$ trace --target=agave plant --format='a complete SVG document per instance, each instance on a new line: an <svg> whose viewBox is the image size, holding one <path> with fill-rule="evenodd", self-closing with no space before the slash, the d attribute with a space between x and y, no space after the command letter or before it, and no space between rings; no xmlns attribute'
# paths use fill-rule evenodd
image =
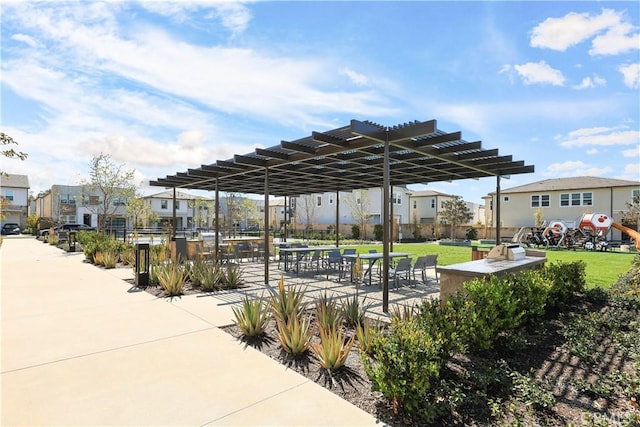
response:
<svg viewBox="0 0 640 427"><path fill-rule="evenodd" d="M331 374L336 370L340 368L345 364L355 338L353 335L346 343L341 328L333 329L325 329L321 328L319 331L320 335L320 343L312 343L311 347L321 366Z"/></svg>
<svg viewBox="0 0 640 427"><path fill-rule="evenodd" d="M391 319L396 319L402 321L406 321L415 318L416 314L416 307L411 307L403 305L397 305L392 308Z"/></svg>
<svg viewBox="0 0 640 427"><path fill-rule="evenodd" d="M325 294L327 293L322 293L316 301L315 308L316 321L319 329L329 330L330 329L338 329L341 327L343 318L341 310L337 306L336 302L330 297Z"/></svg>
<svg viewBox="0 0 640 427"><path fill-rule="evenodd" d="M268 319L268 310L261 298L251 300L247 295L245 297L241 308L232 307L235 318L235 322L242 332L245 337L256 337L262 335L265 331L266 326Z"/></svg>
<svg viewBox="0 0 640 427"><path fill-rule="evenodd" d="M307 351L311 343L310 321L308 316L302 316L294 315L289 318L288 322L284 322L282 319L276 318L278 332L277 336L283 349L288 353L294 356L297 356L301 355Z"/></svg>
<svg viewBox="0 0 640 427"><path fill-rule="evenodd" d="M222 278L221 282L220 282L225 289L233 289L237 288L242 284L242 280L243 272L239 265L233 264L228 264L222 273Z"/></svg>
<svg viewBox="0 0 640 427"><path fill-rule="evenodd" d="M118 260L119 255L116 251L111 249L108 249L101 252L102 256L102 259L101 266L102 264L105 268L110 269L115 268Z"/></svg>
<svg viewBox="0 0 640 427"><path fill-rule="evenodd" d="M366 296L363 300L361 305L357 295L353 295L351 298L347 298L342 302L341 307L342 312L344 320L350 327L355 327L364 321L366 311L368 310L371 304L365 304Z"/></svg>
<svg viewBox="0 0 640 427"><path fill-rule="evenodd" d="M373 325L369 320L364 319L364 321L356 326L356 335L360 348L365 354L372 355L372 345L374 338L378 336L381 332L382 328L380 321L376 321Z"/></svg>
<svg viewBox="0 0 640 427"><path fill-rule="evenodd" d="M277 292L270 290L271 295L269 302L273 316L278 320L285 324L287 324L292 317L300 317L307 306L303 302L305 291L294 287L286 289L284 285L284 279L282 276L279 283Z"/></svg>
<svg viewBox="0 0 640 427"><path fill-rule="evenodd" d="M203 291L210 292L219 289L225 280L225 274L220 264L214 263L215 264L204 262L204 268L200 271L199 276L200 286ZM239 275L241 276L241 272Z"/></svg>
<svg viewBox="0 0 640 427"><path fill-rule="evenodd" d="M159 283L167 296L175 296L182 295L186 278L186 274L179 262L171 260L157 266L157 272L156 272Z"/></svg>

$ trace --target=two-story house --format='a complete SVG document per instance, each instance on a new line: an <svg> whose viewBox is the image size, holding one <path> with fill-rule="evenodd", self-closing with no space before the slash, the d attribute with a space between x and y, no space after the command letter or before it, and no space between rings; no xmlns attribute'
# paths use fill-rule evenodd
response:
<svg viewBox="0 0 640 427"><path fill-rule="evenodd" d="M640 194L640 181L633 181L586 176L580 177L548 179L502 190L500 195L501 209L500 213L502 227L531 227L535 225L536 214L547 222L554 221L561 221L570 227L576 226L583 214L594 213L600 213L612 216L617 222L636 230L639 224L624 224L620 215L620 211L625 211L627 202L631 203L635 194ZM484 197L487 206L486 213L486 223L495 226L494 209L496 205L496 193L493 192ZM608 238L614 240L621 240L622 236L619 230L611 229Z"/></svg>
<svg viewBox="0 0 640 427"><path fill-rule="evenodd" d="M109 229L123 229L127 228L126 200L115 198L111 201L110 206L105 207L98 192L89 190L88 186L80 185L53 185L49 190L39 193L35 198L32 204L35 208L35 212L41 220L47 223L63 224L68 223L80 223L98 228L99 220L103 215L107 215L107 222L105 226Z"/></svg>
<svg viewBox="0 0 640 427"><path fill-rule="evenodd" d="M175 207L176 225L176 229L209 229L214 225L215 211L214 200L209 198L192 195L188 193L180 191L176 191L175 196L175 205L173 189L162 192L142 197L149 204L151 211L157 215L157 224L144 224L150 227L156 226L163 227L167 227L173 222L174 208Z"/></svg>
<svg viewBox="0 0 640 427"><path fill-rule="evenodd" d="M28 200L29 182L27 175L9 174L11 175L0 175L0 196L2 199L2 206L1 225L7 223L16 223L23 229L26 225L26 221L28 214L28 208L29 204Z"/></svg>

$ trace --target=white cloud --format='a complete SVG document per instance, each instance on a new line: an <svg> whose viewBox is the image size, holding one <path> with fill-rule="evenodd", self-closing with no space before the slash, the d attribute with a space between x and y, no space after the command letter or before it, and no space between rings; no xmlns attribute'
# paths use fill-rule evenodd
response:
<svg viewBox="0 0 640 427"><path fill-rule="evenodd" d="M549 177L559 177L582 176L603 176L613 171L611 167L598 167L579 161L566 161L566 162L550 164L542 174Z"/></svg>
<svg viewBox="0 0 640 427"><path fill-rule="evenodd" d="M593 155L599 153L599 150L595 148L591 148L586 151L586 153L589 155Z"/></svg>
<svg viewBox="0 0 640 427"><path fill-rule="evenodd" d="M622 151L623 158L624 157L636 157L639 161L640 164L640 144L636 147L631 149L625 150Z"/></svg>
<svg viewBox="0 0 640 427"><path fill-rule="evenodd" d="M367 76L363 74L357 72L347 67L346 67L341 70L341 73L345 75L355 84L359 86L364 86L369 84L369 80Z"/></svg>
<svg viewBox="0 0 640 427"><path fill-rule="evenodd" d="M168 17L178 22L183 22L189 20L191 15L195 15L209 19L218 18L223 26L230 31L234 35L240 34L246 30L251 20L251 13L241 2L233 1L222 1L208 2L180 0L182 1L143 1L139 4L149 11L160 15Z"/></svg>
<svg viewBox="0 0 640 427"><path fill-rule="evenodd" d="M14 40L19 41L24 43L31 47L37 47L38 43L36 39L28 35L24 34L13 34L10 39Z"/></svg>
<svg viewBox="0 0 640 427"><path fill-rule="evenodd" d="M623 74L624 80L625 85L633 89L640 89L640 63L631 64L625 65L619 67L619 71Z"/></svg>
<svg viewBox="0 0 640 427"><path fill-rule="evenodd" d="M594 38L592 42L592 47L589 51L589 54L593 56L598 55L615 55L631 51L640 49L640 33L630 34L634 29L633 25L622 23L611 28L605 33Z"/></svg>
<svg viewBox="0 0 640 427"><path fill-rule="evenodd" d="M598 87L606 85L606 80L596 75L592 77L585 77L579 85L574 85L573 88L579 90Z"/></svg>
<svg viewBox="0 0 640 427"><path fill-rule="evenodd" d="M536 63L529 63L518 65L514 65L514 67L523 80L524 84L528 85L537 84L549 84L557 86L563 86L565 81L563 74L558 70L552 68L544 61L540 61Z"/></svg>
<svg viewBox="0 0 640 427"><path fill-rule="evenodd" d="M604 146L610 146L636 144L640 143L640 132L636 130L620 130L616 128L598 127L586 128L576 130L571 132L566 135L561 135L554 137L560 146L567 147Z"/></svg>
<svg viewBox="0 0 640 427"><path fill-rule="evenodd" d="M533 28L530 41L531 47L546 48L559 51L564 51L568 48L578 44L592 37L602 31L620 25L622 14L610 9L603 9L599 15L593 16L587 13L578 13L572 12L560 18L548 18L544 21Z"/></svg>
<svg viewBox="0 0 640 427"><path fill-rule="evenodd" d="M624 175L620 176L620 179L625 179L629 180L640 181L640 162L635 162L637 163L631 163L626 165L624 171Z"/></svg>

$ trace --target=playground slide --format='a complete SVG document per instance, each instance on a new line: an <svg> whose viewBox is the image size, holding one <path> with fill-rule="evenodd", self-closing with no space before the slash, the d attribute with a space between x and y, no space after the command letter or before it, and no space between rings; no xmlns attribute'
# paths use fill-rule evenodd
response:
<svg viewBox="0 0 640 427"><path fill-rule="evenodd" d="M621 225L617 223L613 222L611 226L627 234L633 239L635 240L635 242L636 248L640 250L640 232L631 229L627 227Z"/></svg>

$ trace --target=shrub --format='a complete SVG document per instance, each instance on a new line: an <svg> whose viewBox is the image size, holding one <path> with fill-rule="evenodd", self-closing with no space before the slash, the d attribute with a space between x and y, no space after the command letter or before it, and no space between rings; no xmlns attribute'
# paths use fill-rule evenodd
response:
<svg viewBox="0 0 640 427"><path fill-rule="evenodd" d="M586 265L582 260L569 263L557 262L547 264L543 270L544 277L549 281L551 286L549 300L550 305L554 305L563 304L569 302L576 294L584 292L586 287L586 275L585 271Z"/></svg>
<svg viewBox="0 0 640 427"><path fill-rule="evenodd" d="M345 365L348 356L354 341L354 336L345 342L342 329L331 326L329 328L319 328L320 338L320 343L312 343L311 347L321 366L331 374Z"/></svg>
<svg viewBox="0 0 640 427"><path fill-rule="evenodd" d="M361 233L360 226L356 224L357 225L352 225L351 229L352 233L352 239L356 240L360 239Z"/></svg>
<svg viewBox="0 0 640 427"><path fill-rule="evenodd" d="M363 365L372 383L373 389L379 391L391 402L394 413L403 413L407 415L423 413L421 417L426 422L430 421L429 416L422 410L427 400L427 394L440 377L440 373L447 360L441 358L441 345L422 328L417 320L405 320L393 319L389 333L385 335L377 335L372 342L372 358L363 358Z"/></svg>
<svg viewBox="0 0 640 427"><path fill-rule="evenodd" d="M232 307L235 318L235 322L242 332L245 337L256 337L261 335L265 332L265 328L268 320L268 311L264 304L262 298L250 300L246 295L241 308Z"/></svg>
<svg viewBox="0 0 640 427"><path fill-rule="evenodd" d="M118 260L118 253L111 249L104 249L106 250L96 252L94 255L94 263L102 266L106 268L106 269L110 269L115 268Z"/></svg>
<svg viewBox="0 0 640 427"><path fill-rule="evenodd" d="M374 235L376 240L381 241L383 238L383 228L381 224L375 224L374 227Z"/></svg>
<svg viewBox="0 0 640 427"><path fill-rule="evenodd" d="M167 296L175 296L182 295L186 278L186 274L179 262L170 260L157 266L157 272L156 272L159 283Z"/></svg>

